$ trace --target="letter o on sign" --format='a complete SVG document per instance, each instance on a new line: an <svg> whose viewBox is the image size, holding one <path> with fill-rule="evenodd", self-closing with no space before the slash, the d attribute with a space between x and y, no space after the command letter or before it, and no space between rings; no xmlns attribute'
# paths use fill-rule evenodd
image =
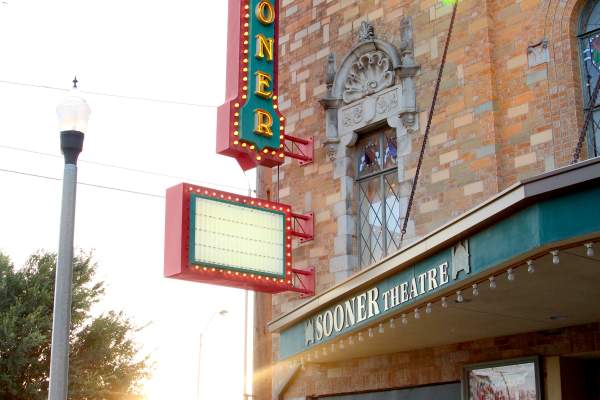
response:
<svg viewBox="0 0 600 400"><path fill-rule="evenodd" d="M329 310L324 313L323 323L324 327L324 335L327 337L331 335L333 330L333 324L334 326L333 319L333 314L331 310Z"/></svg>
<svg viewBox="0 0 600 400"><path fill-rule="evenodd" d="M336 332L340 332L342 330L344 323L344 310L342 306L341 305L337 305L334 310L334 328Z"/></svg>
<svg viewBox="0 0 600 400"><path fill-rule="evenodd" d="M256 15L259 21L264 25L268 25L273 23L275 19L275 11L271 3L267 0L263 0L256 6Z"/></svg>

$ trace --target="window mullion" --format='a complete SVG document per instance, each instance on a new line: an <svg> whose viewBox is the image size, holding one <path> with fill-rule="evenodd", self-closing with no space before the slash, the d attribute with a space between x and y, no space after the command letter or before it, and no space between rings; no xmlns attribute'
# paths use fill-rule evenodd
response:
<svg viewBox="0 0 600 400"><path fill-rule="evenodd" d="M387 208L385 193L384 176L382 173L380 177L380 189L382 205L382 231L383 241L382 239L383 245L383 256L387 256L387 222L386 218L387 212L386 208Z"/></svg>

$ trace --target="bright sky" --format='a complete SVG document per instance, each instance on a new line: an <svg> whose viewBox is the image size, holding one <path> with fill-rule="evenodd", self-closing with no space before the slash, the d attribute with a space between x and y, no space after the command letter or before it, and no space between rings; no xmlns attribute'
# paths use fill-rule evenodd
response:
<svg viewBox="0 0 600 400"><path fill-rule="evenodd" d="M200 333L215 312L227 308L229 316L215 318L203 336L201 376L202 399L238 399L242 397L243 291L163 279L164 199L164 190L184 180L226 189L246 195L249 181L254 186L254 173L245 177L234 160L214 154L216 109L84 94L93 111L79 164L79 181L149 194L145 195L78 185L75 242L78 249L94 249L99 266L99 277L108 283L107 297L97 311L123 310L139 324L151 323L138 338L157 365L152 379L146 384L148 399L196 399ZM223 101L226 39L226 1L156 0L1 0L0 7L0 183L2 198L0 210L0 248L19 266L36 249L57 251L61 182L2 171L10 170L56 178L62 177L63 160L60 154L55 108L66 92L10 84L5 81L68 88L75 73L78 77L80 90L218 106ZM164 177L94 164L104 163L172 176ZM50 154L45 155L15 150L15 148Z"/></svg>

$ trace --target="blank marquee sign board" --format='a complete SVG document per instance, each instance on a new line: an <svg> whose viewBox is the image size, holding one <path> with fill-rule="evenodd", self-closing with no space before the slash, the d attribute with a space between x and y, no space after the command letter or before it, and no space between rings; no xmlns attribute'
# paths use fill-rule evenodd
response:
<svg viewBox="0 0 600 400"><path fill-rule="evenodd" d="M165 276L180 279L275 293L286 291L295 291L307 295L312 293L309 271L297 270L292 267L292 236L304 235L292 228L297 217L306 218L292 213L291 206L188 184L181 184L167 190L165 236Z"/></svg>

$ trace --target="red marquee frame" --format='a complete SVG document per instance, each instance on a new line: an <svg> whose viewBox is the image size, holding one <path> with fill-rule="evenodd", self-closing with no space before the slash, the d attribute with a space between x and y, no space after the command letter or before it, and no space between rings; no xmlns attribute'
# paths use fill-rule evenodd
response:
<svg viewBox="0 0 600 400"><path fill-rule="evenodd" d="M283 204L189 184L182 183L167 190L166 206L164 269L165 277L254 290L262 292L275 293L290 291L298 292L305 296L310 296L314 294L314 269L301 270L293 268L292 259L292 237L296 236L304 240L312 239L314 222L312 214L302 215L293 213L290 206ZM266 276L256 273L237 271L193 264L189 261L190 243L190 212L191 196L198 194L230 202L265 210L275 210L285 214L286 245L285 274L285 279ZM302 230L295 229L302 224Z"/></svg>

